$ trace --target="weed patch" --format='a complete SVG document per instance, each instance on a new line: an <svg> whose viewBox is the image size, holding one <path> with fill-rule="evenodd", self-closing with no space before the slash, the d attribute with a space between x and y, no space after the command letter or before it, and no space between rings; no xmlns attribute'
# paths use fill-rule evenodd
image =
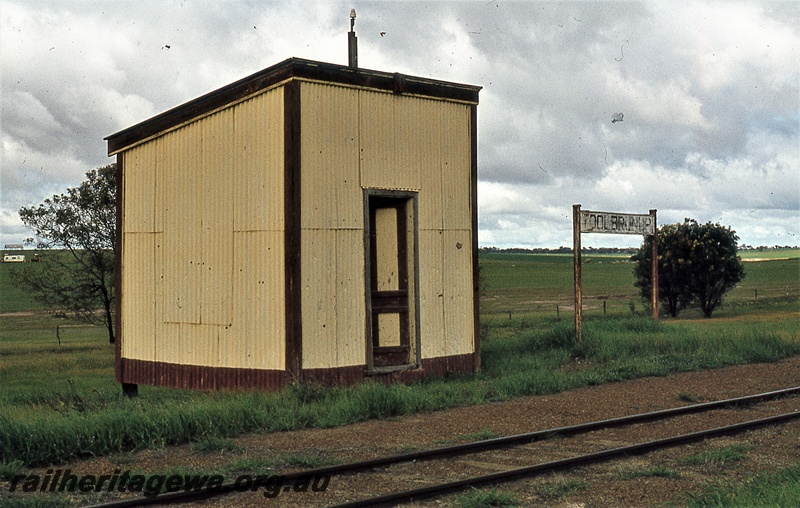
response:
<svg viewBox="0 0 800 508"><path fill-rule="evenodd" d="M770 506L779 507L800 506L800 464L777 471L758 475L749 481L741 484L730 482L710 486L700 492L685 494L682 498L682 505L691 508L713 508L717 507L736 508L748 508L756 506Z"/></svg>
<svg viewBox="0 0 800 508"><path fill-rule="evenodd" d="M742 443L720 448L716 448L708 451L692 455L684 459L679 460L678 463L682 465L688 465L710 467L716 467L722 469L729 467L733 463L747 459L747 452L752 449L752 445L746 443Z"/></svg>
<svg viewBox="0 0 800 508"><path fill-rule="evenodd" d="M8 480L15 476L20 474L24 465L23 461L17 460L13 460L9 462L0 462L0 480Z"/></svg>
<svg viewBox="0 0 800 508"><path fill-rule="evenodd" d="M536 488L536 493L544 499L550 501L558 500L578 493L589 487L589 483L578 480L572 479L559 478L553 481L548 482Z"/></svg>
<svg viewBox="0 0 800 508"><path fill-rule="evenodd" d="M463 494L456 499L454 504L460 508L482 508L491 507L516 506L519 504L515 497L509 493L495 488L487 490L472 489Z"/></svg>
<svg viewBox="0 0 800 508"><path fill-rule="evenodd" d="M621 480L634 480L644 478L659 478L676 479L680 477L680 473L673 469L662 466L657 466L649 468L641 468L622 471L617 474L617 478Z"/></svg>
<svg viewBox="0 0 800 508"><path fill-rule="evenodd" d="M474 442L487 440L494 439L501 437L500 434L489 429L484 429L475 433L465 434L459 437L459 441L466 442Z"/></svg>
<svg viewBox="0 0 800 508"><path fill-rule="evenodd" d="M73 506L73 502L64 496L33 494L35 495L27 495L23 497L16 497L3 500L2 505L9 508L67 508Z"/></svg>

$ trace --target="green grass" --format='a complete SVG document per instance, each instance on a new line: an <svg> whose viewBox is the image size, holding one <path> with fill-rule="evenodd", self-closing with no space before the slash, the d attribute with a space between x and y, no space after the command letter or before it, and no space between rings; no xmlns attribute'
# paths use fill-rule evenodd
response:
<svg viewBox="0 0 800 508"><path fill-rule="evenodd" d="M465 434L457 436L455 438L437 441L436 444L441 445L449 445L457 443L475 442L499 438L502 435L489 429L483 429L477 432Z"/></svg>
<svg viewBox="0 0 800 508"><path fill-rule="evenodd" d="M191 447L193 451L199 453L222 453L239 452L244 449L231 440L214 436L201 439Z"/></svg>
<svg viewBox="0 0 800 508"><path fill-rule="evenodd" d="M256 392L198 392L142 386L139 399L124 399L113 377L110 350L105 371L81 378L80 363L69 363L63 372L50 372L45 383L30 374L31 386L18 384L16 392L3 391L0 421L0 448L3 461L21 460L28 464L47 464L89 455L105 455L143 447L157 447L214 437L225 438L245 432L266 432L313 427L331 427L373 418L385 418L495 400L505 400L527 394L545 394L593 384L752 361L773 361L800 352L800 344L786 342L776 335L720 329L710 333L699 333L691 325L662 323L634 317L587 320L583 343L577 344L569 326L559 325L546 332L529 329L503 339L485 341L483 352L484 371L476 376L456 376L446 380L433 380L410 386L364 383L349 389L336 388L298 387L277 394ZM563 368L573 364L580 368Z"/></svg>
<svg viewBox="0 0 800 508"><path fill-rule="evenodd" d="M536 493L543 498L550 501L556 500L576 494L584 490L589 487L589 483L578 480L560 478L546 483L536 488Z"/></svg>
<svg viewBox="0 0 800 508"><path fill-rule="evenodd" d="M769 249L761 251L757 250L740 250L738 253L743 260L754 259L771 259L794 258L800 258L800 249L796 248L790 248L788 249Z"/></svg>
<svg viewBox="0 0 800 508"><path fill-rule="evenodd" d="M457 497L454 503L458 508L480 508L510 506L516 506L519 504L515 497L509 493L495 488L487 490L481 490L473 488Z"/></svg>
<svg viewBox="0 0 800 508"><path fill-rule="evenodd" d="M240 474L246 472L253 474L265 475L266 474L274 474L278 468L278 464L274 458L254 457L244 457L234 461L226 467L226 472Z"/></svg>
<svg viewBox="0 0 800 508"><path fill-rule="evenodd" d="M793 507L800 506L800 464L774 472L760 474L742 484L728 482L718 485L710 486L700 492L686 494L683 498L681 505L691 508L724 508L779 507Z"/></svg>
<svg viewBox="0 0 800 508"><path fill-rule="evenodd" d="M662 466L657 466L649 468L641 468L622 471L616 475L618 479L625 480L635 480L643 478L659 478L676 479L680 477L680 473L673 469Z"/></svg>
<svg viewBox="0 0 800 508"><path fill-rule="evenodd" d="M536 300L554 302L565 295L571 299L571 258L567 256L481 255L486 296L482 302L482 372L474 376L462 375L410 385L389 385L367 382L348 389L299 384L278 393L244 392L204 392L142 386L137 400L123 397L113 371L113 347L106 343L105 330L54 317L33 308L20 296L7 307L29 314L0 315L0 460L6 464L47 465L82 457L124 454L136 449L186 443L212 451L233 451L228 438L243 433L332 427L375 418L387 418L528 395L553 393L584 386L639 377L753 362L773 361L799 354L800 278L788 276L782 260L747 264L765 294L782 292L782 296L750 298L746 292L709 320L692 317L657 322L631 311L632 265L617 258L603 258L587 265L587 288L603 287L610 303L616 294L618 299L605 315L596 307L585 314L584 342L575 343L571 314L563 310L560 321L552 310L538 310ZM503 308L515 309L509 320ZM0 266L0 273L11 266Z"/></svg>
<svg viewBox="0 0 800 508"><path fill-rule="evenodd" d="M498 325L508 321L518 322L527 318L543 318L568 320L572 317L573 287L574 272L571 255L480 253L480 258L483 295L480 308L483 322ZM750 307L760 308L789 300L796 302L800 299L800 249L768 251L772 261L745 263L745 279L727 295L722 306L714 314L726 313L736 315ZM622 315L631 313L631 305L639 312L644 312L644 306L634 285L633 264L626 256L583 255L582 275L584 315ZM687 315L699 317L699 311L690 310ZM749 259L760 258L770 259L766 254L762 256L751 255Z"/></svg>
<svg viewBox="0 0 800 508"><path fill-rule="evenodd" d="M702 466L706 467L710 466L722 469L729 467L734 463L745 460L748 452L752 449L752 445L745 443L741 443L725 447L717 448L704 452L692 455L684 459L678 460L678 464L687 465Z"/></svg>
<svg viewBox="0 0 800 508"><path fill-rule="evenodd" d="M35 300L32 294L16 283L14 277L15 272L27 269L31 267L31 263L0 263L0 285L2 297L0 300L0 313L36 311L45 309L40 302ZM30 252L25 252L26 256L30 257Z"/></svg>
<svg viewBox="0 0 800 508"><path fill-rule="evenodd" d="M0 462L0 480L6 480L20 474L24 465L23 461L17 460L13 460L9 462Z"/></svg>
<svg viewBox="0 0 800 508"><path fill-rule="evenodd" d="M502 435L489 429L483 429L477 432L466 434L460 436L459 441L466 442L474 442L486 440L495 439L500 437Z"/></svg>
<svg viewBox="0 0 800 508"><path fill-rule="evenodd" d="M694 403L698 402L698 401L697 397L690 393L686 392L680 392L677 396L678 400L683 402Z"/></svg>
<svg viewBox="0 0 800 508"><path fill-rule="evenodd" d="M63 496L47 495L38 494L28 495L21 497L0 499L0 507L7 508L67 508L73 506L73 502Z"/></svg>

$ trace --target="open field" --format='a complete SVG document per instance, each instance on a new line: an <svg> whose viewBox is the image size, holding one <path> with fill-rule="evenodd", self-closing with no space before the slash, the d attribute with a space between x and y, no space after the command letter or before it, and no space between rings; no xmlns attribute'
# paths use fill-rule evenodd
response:
<svg viewBox="0 0 800 508"><path fill-rule="evenodd" d="M508 317L510 311L512 318L566 318L572 315L573 295L573 267L571 254L553 255L492 253L480 255L483 296L481 304L481 316L484 323ZM746 275L744 280L726 296L724 305L715 312L715 317L740 315L742 307L767 305L777 300L796 301L800 298L800 250L788 249L762 252L745 250L744 256ZM644 312L643 303L634 285L633 264L626 255L584 255L582 268L584 315L629 315L632 311ZM699 317L701 313L688 309L680 317ZM748 259L767 259L767 261L747 262Z"/></svg>
<svg viewBox="0 0 800 508"><path fill-rule="evenodd" d="M794 248L787 249L769 249L763 250L751 249L740 251L739 252L740 257L745 261L751 260L770 259L796 258L800 257L800 249Z"/></svg>
<svg viewBox="0 0 800 508"><path fill-rule="evenodd" d="M42 306L33 297L30 293L16 283L13 276L14 272L26 269L30 263L0 263L0 314L12 312L17 312L39 310L44 310Z"/></svg>
<svg viewBox="0 0 800 508"><path fill-rule="evenodd" d="M702 319L700 313L686 312L677 319L649 320L633 285L632 264L623 257L590 256L584 267L585 341L576 344L572 332L572 256L484 254L480 258L484 292L482 307L483 370L480 374L405 386L385 386L369 383L349 389L326 389L316 386L295 386L279 394L257 393L206 393L142 386L138 400L124 399L113 375L113 352L102 327L92 327L51 316L21 288L15 287L9 273L25 265L0 265L0 283L3 299L0 315L0 463L0 478L26 466L55 464L85 456L123 453L136 449L228 437L245 432L265 432L312 427L331 427L374 418L382 418L536 394L554 393L586 385L742 363L772 361L800 354L800 256L746 264L747 277L711 319Z"/></svg>

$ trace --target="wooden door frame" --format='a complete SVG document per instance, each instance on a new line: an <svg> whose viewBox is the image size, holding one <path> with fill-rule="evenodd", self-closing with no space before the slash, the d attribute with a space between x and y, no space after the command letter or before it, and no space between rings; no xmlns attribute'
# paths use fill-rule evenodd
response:
<svg viewBox="0 0 800 508"><path fill-rule="evenodd" d="M363 189L364 226L365 290L365 301L366 373L384 373L388 371L413 369L421 367L421 351L419 297L419 246L418 223L418 192L401 190L373 189ZM405 201L406 213L410 210L413 216L411 224L406 225L411 227L413 250L406 252L408 268L409 288L413 279L413 294L410 288L408 296L409 318L409 327L410 331L409 342L410 351L407 364L387 367L375 367L374 362L373 340L372 295L372 261L371 257L372 243L371 236L370 201L375 199L385 198L400 201ZM407 236L404 241L409 241Z"/></svg>

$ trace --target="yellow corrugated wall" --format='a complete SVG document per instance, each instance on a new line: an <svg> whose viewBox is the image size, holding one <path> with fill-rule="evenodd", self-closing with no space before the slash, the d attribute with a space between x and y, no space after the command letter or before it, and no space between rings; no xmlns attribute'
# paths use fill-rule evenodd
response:
<svg viewBox="0 0 800 508"><path fill-rule="evenodd" d="M363 204L358 161L358 90L348 88L305 82L301 84L301 238L302 360L303 368L323 368L364 364L366 354L363 219Z"/></svg>
<svg viewBox="0 0 800 508"><path fill-rule="evenodd" d="M422 359L474 352L472 285L471 212L471 120L470 105L306 82L301 85L301 175L303 368L320 368L364 364L366 353L365 259L363 235L364 205L363 189L409 190L418 192L419 287L412 285L412 292L418 291Z"/></svg>
<svg viewBox="0 0 800 508"><path fill-rule="evenodd" d="M278 87L123 152L124 221L122 298L123 357L187 364L283 370L285 365L284 210L284 132L283 89ZM419 287L411 286L418 293L423 359L473 352L471 221L470 105L307 82L301 83L301 302L303 368L322 368L364 364L366 352L366 326L363 188L418 191Z"/></svg>
<svg viewBox="0 0 800 508"><path fill-rule="evenodd" d="M283 196L284 138L283 89L277 87L123 152L123 204L122 357L196 365L283 370L285 363L284 246Z"/></svg>
<svg viewBox="0 0 800 508"><path fill-rule="evenodd" d="M471 166L471 115L469 106L446 103L442 109L442 159L441 163L442 221L443 295L444 307L445 353L448 356L474 352L474 342L472 253Z"/></svg>
<svg viewBox="0 0 800 508"><path fill-rule="evenodd" d="M437 100L400 96L387 93L361 91L361 182L365 188L407 189L418 191L420 336L422 359L470 353L474 352L472 281L471 225L472 221L471 191L471 117L469 105Z"/></svg>

